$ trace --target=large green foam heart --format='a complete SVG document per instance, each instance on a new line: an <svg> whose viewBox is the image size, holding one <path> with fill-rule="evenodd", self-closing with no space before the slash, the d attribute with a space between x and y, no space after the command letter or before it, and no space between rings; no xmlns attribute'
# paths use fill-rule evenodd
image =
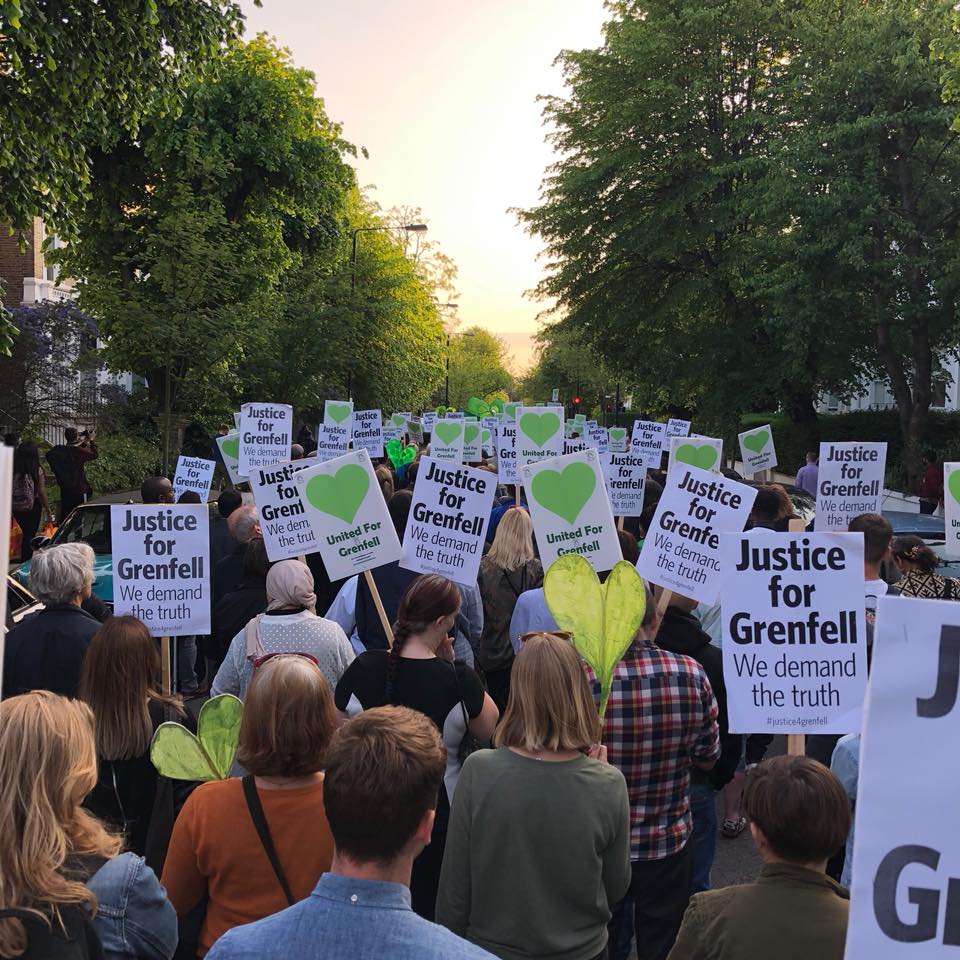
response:
<svg viewBox="0 0 960 960"><path fill-rule="evenodd" d="M503 416L505 406L503 400L499 398L496 398L489 403L491 415Z"/></svg>
<svg viewBox="0 0 960 960"><path fill-rule="evenodd" d="M676 460L702 469L710 469L718 459L718 452L716 448L706 445L683 444L677 447L674 455Z"/></svg>
<svg viewBox="0 0 960 960"><path fill-rule="evenodd" d="M538 447L543 447L560 429L562 425L559 417L554 413L550 412L539 414L529 412L522 415L519 422L519 430Z"/></svg>
<svg viewBox="0 0 960 960"><path fill-rule="evenodd" d="M327 402L325 409L330 418L336 423L339 424L346 420L351 415L352 409L349 404L340 404Z"/></svg>
<svg viewBox="0 0 960 960"><path fill-rule="evenodd" d="M305 487L305 497L318 510L340 519L349 524L353 523L357 513L367 494L370 482L367 470L357 464L346 464L338 469L335 474L318 474L310 478Z"/></svg>
<svg viewBox="0 0 960 960"><path fill-rule="evenodd" d="M473 414L474 416L481 417L489 415L491 411L491 406L479 397L471 397L468 401L466 407L467 412Z"/></svg>
<svg viewBox="0 0 960 960"><path fill-rule="evenodd" d="M534 477L531 484L531 495L544 508L565 520L572 525L594 492L596 485L596 475L589 465L582 463L571 463L561 471L545 469L538 472Z"/></svg>
<svg viewBox="0 0 960 960"><path fill-rule="evenodd" d="M743 442L743 446L748 450L758 455L766 446L770 438L768 430L763 430L744 437Z"/></svg>
<svg viewBox="0 0 960 960"><path fill-rule="evenodd" d="M947 486L952 496L956 502L960 503L960 470L955 470L949 474Z"/></svg>
<svg viewBox="0 0 960 960"><path fill-rule="evenodd" d="M242 712L242 702L233 695L225 694L209 699L200 710L196 736L179 723L162 723L157 729L151 742L150 753L151 762L160 774L172 779L205 781L225 779L229 776L237 748Z"/></svg>
<svg viewBox="0 0 960 960"><path fill-rule="evenodd" d="M228 437L221 442L221 452L233 459L238 459L239 455L239 437Z"/></svg>
<svg viewBox="0 0 960 960"><path fill-rule="evenodd" d="M549 609L559 627L572 633L574 646L592 668L601 686L600 717L604 716L616 666L636 636L646 611L646 587L632 563L621 561L615 565L602 585L588 561L582 555L570 553L560 557L550 566L544 580L544 594Z"/></svg>
<svg viewBox="0 0 960 960"><path fill-rule="evenodd" d="M444 444L448 445L452 444L461 433L462 429L461 424L455 421L443 421L437 423L434 427L433 432Z"/></svg>

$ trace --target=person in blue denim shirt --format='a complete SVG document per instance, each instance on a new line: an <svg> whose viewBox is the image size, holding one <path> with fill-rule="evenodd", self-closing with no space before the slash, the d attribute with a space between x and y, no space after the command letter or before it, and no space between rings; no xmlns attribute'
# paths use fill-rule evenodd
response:
<svg viewBox="0 0 960 960"><path fill-rule="evenodd" d="M446 766L446 751L433 722L419 712L402 707L378 707L364 712L338 729L327 751L323 801L335 844L335 852L331 871L322 875L311 897L258 922L232 929L214 944L206 960L287 960L291 957L322 957L327 960L494 960L492 955L415 914L410 907L409 885L413 861L430 841L437 798Z"/></svg>

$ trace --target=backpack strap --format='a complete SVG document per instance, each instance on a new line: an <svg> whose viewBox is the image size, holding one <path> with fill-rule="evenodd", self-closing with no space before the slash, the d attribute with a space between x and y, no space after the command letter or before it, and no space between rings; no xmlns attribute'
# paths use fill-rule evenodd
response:
<svg viewBox="0 0 960 960"><path fill-rule="evenodd" d="M247 775L242 778L243 793L252 819L262 845L289 905L294 905L295 901L274 847L260 799L252 775Z"/></svg>

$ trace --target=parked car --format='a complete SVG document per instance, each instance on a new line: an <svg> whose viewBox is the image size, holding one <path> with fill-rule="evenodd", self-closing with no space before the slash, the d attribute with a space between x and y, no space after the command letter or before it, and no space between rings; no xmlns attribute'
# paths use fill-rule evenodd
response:
<svg viewBox="0 0 960 960"><path fill-rule="evenodd" d="M808 524L814 517L816 510L816 502L813 496L792 484L781 484L791 499L796 517ZM759 481L740 480L748 485L758 487L766 484Z"/></svg>
<svg viewBox="0 0 960 960"><path fill-rule="evenodd" d="M43 604L32 595L28 589L8 574L6 578L7 598L6 614L7 618L6 629L11 628L17 624L26 616L42 609Z"/></svg>

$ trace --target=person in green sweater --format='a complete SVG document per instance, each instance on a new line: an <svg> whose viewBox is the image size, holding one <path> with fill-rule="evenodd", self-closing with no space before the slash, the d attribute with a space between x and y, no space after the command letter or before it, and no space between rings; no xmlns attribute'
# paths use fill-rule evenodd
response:
<svg viewBox="0 0 960 960"><path fill-rule="evenodd" d="M497 749L474 752L464 764L453 803L439 886L436 919L452 931L504 960L590 960L606 956L607 926L612 910L630 885L630 809L624 776L607 762L598 715L579 657L566 634L529 634L514 662L508 704L494 738Z"/></svg>
<svg viewBox="0 0 960 960"><path fill-rule="evenodd" d="M827 862L845 842L851 821L848 799L838 779L820 762L804 756L782 756L766 760L748 774L743 807L764 866L756 883L732 886L697 894L691 900L668 960L740 960L775 956L779 960L843 960L850 897L846 889L826 875Z"/></svg>

